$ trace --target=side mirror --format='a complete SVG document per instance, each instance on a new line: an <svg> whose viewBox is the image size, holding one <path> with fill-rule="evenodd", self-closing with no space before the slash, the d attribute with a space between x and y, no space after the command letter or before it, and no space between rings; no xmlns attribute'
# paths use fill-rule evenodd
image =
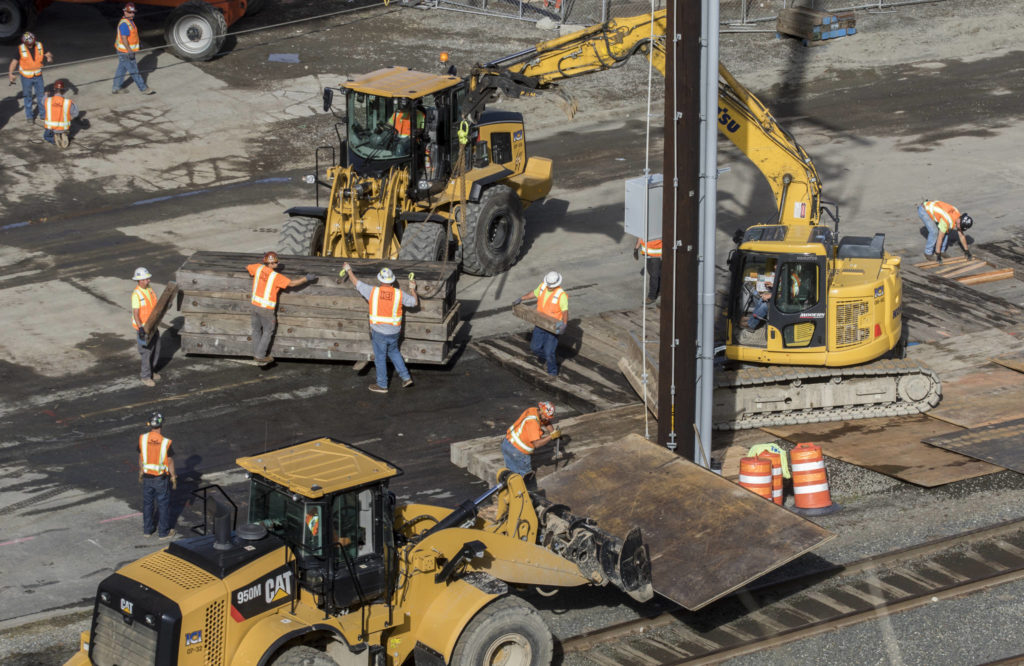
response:
<svg viewBox="0 0 1024 666"><path fill-rule="evenodd" d="M332 106L333 96L333 90L329 88L325 88L323 91L323 106L324 112L328 112Z"/></svg>

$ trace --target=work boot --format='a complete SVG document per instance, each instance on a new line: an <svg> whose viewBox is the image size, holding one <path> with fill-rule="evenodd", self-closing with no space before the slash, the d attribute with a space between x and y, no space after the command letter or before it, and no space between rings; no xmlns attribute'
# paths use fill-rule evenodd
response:
<svg viewBox="0 0 1024 666"><path fill-rule="evenodd" d="M382 387L375 383L368 385L368 390L372 392L379 393L387 393L388 389L386 387Z"/></svg>
<svg viewBox="0 0 1024 666"><path fill-rule="evenodd" d="M174 529L172 529L165 535L163 535L158 538L161 540L167 540L172 539L175 535L176 533Z"/></svg>
<svg viewBox="0 0 1024 666"><path fill-rule="evenodd" d="M142 378L141 381L142 384L148 387L155 387L156 385L155 381L151 378Z"/></svg>
<svg viewBox="0 0 1024 666"><path fill-rule="evenodd" d="M144 90L140 92L145 95L150 95L157 94L155 90L151 88L147 88Z"/></svg>
<svg viewBox="0 0 1024 666"><path fill-rule="evenodd" d="M161 378L160 374L155 372L152 375L152 379L155 381L160 380Z"/></svg>
<svg viewBox="0 0 1024 666"><path fill-rule="evenodd" d="M112 89L111 94L112 94L116 95L126 91L124 90L126 89L121 88L123 89Z"/></svg>
<svg viewBox="0 0 1024 666"><path fill-rule="evenodd" d="M410 378L403 380L401 385L404 388L412 387L414 384L413 380L410 376Z"/></svg>
<svg viewBox="0 0 1024 666"><path fill-rule="evenodd" d="M274 357L269 355L262 358L256 358L256 363L261 366L268 365L274 361Z"/></svg>
<svg viewBox="0 0 1024 666"><path fill-rule="evenodd" d="M924 256L926 260L931 261L935 261L935 254L925 253Z"/></svg>

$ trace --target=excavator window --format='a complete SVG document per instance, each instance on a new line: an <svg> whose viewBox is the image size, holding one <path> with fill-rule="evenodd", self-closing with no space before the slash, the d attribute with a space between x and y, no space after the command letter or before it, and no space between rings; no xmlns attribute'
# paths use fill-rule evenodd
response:
<svg viewBox="0 0 1024 666"><path fill-rule="evenodd" d="M263 480L254 478L250 485L249 522L260 524L266 527L268 531L278 536L298 550L302 555L323 557L323 536L327 527L324 521L323 506L298 499Z"/></svg>
<svg viewBox="0 0 1024 666"><path fill-rule="evenodd" d="M374 552L375 548L373 541L373 513L372 494L369 488L365 490L342 493L334 497L331 510L333 533L333 542L344 549L349 558L354 558ZM339 549L336 553L340 565L344 556Z"/></svg>
<svg viewBox="0 0 1024 666"><path fill-rule="evenodd" d="M411 153L411 136L414 129L419 130L425 126L425 112L410 100L362 93L348 95L348 137L349 147L356 156L368 161L382 161L408 158Z"/></svg>
<svg viewBox="0 0 1024 666"><path fill-rule="evenodd" d="M780 288L776 292L776 306L780 312L788 314L802 312L815 306L818 302L819 267L815 259L804 262L800 261L784 263L780 272L781 278Z"/></svg>

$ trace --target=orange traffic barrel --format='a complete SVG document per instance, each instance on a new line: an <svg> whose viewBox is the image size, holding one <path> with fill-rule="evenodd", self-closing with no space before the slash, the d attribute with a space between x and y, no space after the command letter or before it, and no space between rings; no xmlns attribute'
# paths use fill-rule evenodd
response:
<svg viewBox="0 0 1024 666"><path fill-rule="evenodd" d="M772 491L771 498L776 505L783 506L783 487L782 458L780 454L769 451L763 451L756 456L759 458L765 458L771 461L772 485Z"/></svg>
<svg viewBox="0 0 1024 666"><path fill-rule="evenodd" d="M772 463L768 458L748 457L742 457L740 462L739 485L768 500L772 500Z"/></svg>
<svg viewBox="0 0 1024 666"><path fill-rule="evenodd" d="M819 515L832 512L839 508L831 500L826 470L820 447L812 443L800 443L790 451L790 455L795 511L805 515Z"/></svg>

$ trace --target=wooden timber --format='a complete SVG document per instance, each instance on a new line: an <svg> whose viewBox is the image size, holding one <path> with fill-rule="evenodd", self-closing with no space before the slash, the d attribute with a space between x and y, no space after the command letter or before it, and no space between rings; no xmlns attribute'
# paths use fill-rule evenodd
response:
<svg viewBox="0 0 1024 666"><path fill-rule="evenodd" d="M980 284L1012 278L1014 275L1014 268L1004 268L977 274L956 278L959 283L967 285Z"/></svg>
<svg viewBox="0 0 1024 666"><path fill-rule="evenodd" d="M561 321L538 311L533 307L521 304L517 304L513 306L513 314L517 317L526 321L549 332L559 334L558 328Z"/></svg>
<svg viewBox="0 0 1024 666"><path fill-rule="evenodd" d="M359 361L372 360L367 302L340 271L347 260L355 277L376 286L376 274L386 265L397 275L396 287L407 291L408 275L415 274L420 305L404 309L402 352L407 361L415 363L446 364L455 353L454 341L460 328L459 307L456 297L457 265L428 262L361 260L326 257L280 256L279 272L286 276L317 275L318 280L294 290L283 290L278 296L278 328L270 352L276 358ZM197 252L186 260L175 276L182 295L178 305L185 318L181 336L183 351L193 354L251 356L251 278L246 265L262 262L262 255L220 252Z"/></svg>
<svg viewBox="0 0 1024 666"><path fill-rule="evenodd" d="M179 291L176 282L172 281L166 285L157 302L143 326L146 333L146 340L147 344L151 341L170 305Z"/></svg>

